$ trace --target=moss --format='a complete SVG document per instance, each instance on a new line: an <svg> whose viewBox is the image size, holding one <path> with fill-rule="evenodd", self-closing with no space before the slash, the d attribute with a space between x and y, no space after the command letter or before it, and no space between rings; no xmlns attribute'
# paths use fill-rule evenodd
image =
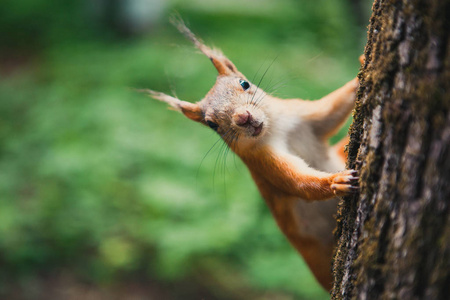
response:
<svg viewBox="0 0 450 300"><path fill-rule="evenodd" d="M441 156L450 151L450 128L449 62L447 50L449 22L442 11L448 11L450 4L437 1L375 1L368 31L368 40L365 50L366 60L358 76L360 83L354 114L354 121L349 130L350 139L348 168L355 168L360 171L360 195L346 198L340 205L337 218L338 224L336 234L339 241L334 262L335 289L333 293L333 299L363 298L372 299L387 297L409 298L414 297L422 298L426 293L422 286L432 281L437 285L429 290L430 295L443 296L444 277L449 278L450 263L438 265L445 258L450 261L449 234L444 233L445 216L438 212L438 206L449 212L447 201L450 189L440 185L439 176L443 176L446 183L450 169L450 159L443 161ZM377 116L375 110L380 110L381 125L372 123ZM420 199L425 189L427 193L426 198Z"/></svg>

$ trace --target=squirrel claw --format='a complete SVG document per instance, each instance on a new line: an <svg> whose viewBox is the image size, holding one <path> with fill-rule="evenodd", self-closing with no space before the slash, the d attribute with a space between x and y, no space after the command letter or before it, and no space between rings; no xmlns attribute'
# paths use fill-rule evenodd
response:
<svg viewBox="0 0 450 300"><path fill-rule="evenodd" d="M333 191L335 195L340 196L348 195L348 194L356 192L359 190L358 183L359 178L358 173L356 170L346 170L346 171L336 174L336 175L333 179L331 186L330 186Z"/></svg>

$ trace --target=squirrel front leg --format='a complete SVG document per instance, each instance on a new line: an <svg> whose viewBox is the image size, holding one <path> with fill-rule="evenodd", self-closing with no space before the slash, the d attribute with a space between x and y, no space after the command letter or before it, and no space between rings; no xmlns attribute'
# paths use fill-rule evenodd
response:
<svg viewBox="0 0 450 300"><path fill-rule="evenodd" d="M334 134L343 124L347 119L353 108L356 97L356 91L359 85L359 80L355 78L343 86L324 97L319 100L313 101L309 101L303 105L307 105L306 111L308 112L303 118L309 122L317 135L326 138Z"/></svg>
<svg viewBox="0 0 450 300"><path fill-rule="evenodd" d="M326 138L332 135L341 127L348 117L353 108L356 97L356 92L358 88L359 84L358 78L354 78L343 86L317 101L312 101L307 104L308 106L307 111L309 112L305 117L305 119L311 121L312 127L314 128L317 135ZM360 64L363 65L365 61L364 54L359 57Z"/></svg>
<svg viewBox="0 0 450 300"><path fill-rule="evenodd" d="M251 157L243 157L244 162L247 164L253 176L262 177L267 181L271 183L275 188L281 192L307 200L313 201L316 200L326 200L338 196L343 196L355 191L359 188L355 185L358 179L356 170L348 170L334 174L316 170L310 167L299 157L288 154L280 154L276 153L268 147L261 149Z"/></svg>

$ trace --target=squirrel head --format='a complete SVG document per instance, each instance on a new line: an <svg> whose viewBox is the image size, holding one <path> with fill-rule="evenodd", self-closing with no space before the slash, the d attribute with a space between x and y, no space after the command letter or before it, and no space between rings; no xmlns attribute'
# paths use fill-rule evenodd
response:
<svg viewBox="0 0 450 300"><path fill-rule="evenodd" d="M231 148L235 151L244 146L254 144L267 132L268 120L263 99L267 94L256 86L249 82L247 78L241 73L231 61L218 50L209 48L200 41L196 37L180 20L175 25L186 37L192 41L199 50L209 58L218 72L218 76L215 84L212 88L202 100L196 103L187 102L165 94L149 90L145 90L154 98L167 103L173 108L181 112L190 119L201 123L209 127L218 133Z"/></svg>

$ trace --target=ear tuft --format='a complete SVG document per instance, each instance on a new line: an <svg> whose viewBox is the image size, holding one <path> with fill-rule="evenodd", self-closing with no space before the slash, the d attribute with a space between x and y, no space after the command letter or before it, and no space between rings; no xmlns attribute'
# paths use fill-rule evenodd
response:
<svg viewBox="0 0 450 300"><path fill-rule="evenodd" d="M181 111L181 109L178 102L180 102L180 100L178 99L163 93L148 89L139 89L136 91L146 93L148 94L153 98L160 101L165 102L171 106L173 108L178 111Z"/></svg>
<svg viewBox="0 0 450 300"><path fill-rule="evenodd" d="M179 99L160 92L158 92L148 89L138 89L137 92L143 92L149 94L153 98L160 101L164 102L170 105L174 109L183 113L187 117L192 120L199 122L203 121L203 112L199 104L180 100Z"/></svg>
<svg viewBox="0 0 450 300"><path fill-rule="evenodd" d="M231 61L223 55L220 51L216 49L212 49L207 46L199 39L195 35L185 24L179 15L174 15L170 17L170 22L188 39L204 54L209 58L217 70L220 75L229 75L233 73L238 73L237 69Z"/></svg>
<svg viewBox="0 0 450 300"><path fill-rule="evenodd" d="M182 18L178 15L172 15L169 20L178 30L181 33L188 39L199 49L203 51L201 48L206 47L201 40L198 39L195 35L186 25Z"/></svg>

